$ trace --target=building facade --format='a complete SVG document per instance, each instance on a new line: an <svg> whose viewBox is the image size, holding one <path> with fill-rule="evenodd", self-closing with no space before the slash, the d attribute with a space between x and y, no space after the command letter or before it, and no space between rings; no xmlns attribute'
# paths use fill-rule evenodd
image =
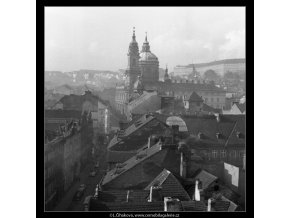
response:
<svg viewBox="0 0 290 218"><path fill-rule="evenodd" d="M200 75L202 75L208 70L212 70L214 71L218 74L222 76L227 72L231 72L240 74L241 73L245 73L245 59L225 59L223 60L216 61L205 63L200 63L194 64L195 68ZM174 69L174 75L177 76L185 76L191 73L192 71L192 64L184 66L176 66Z"/></svg>
<svg viewBox="0 0 290 218"><path fill-rule="evenodd" d="M134 85L139 78L142 83L142 91L150 92L155 91L160 95L172 96L181 99L185 96L190 96L194 90L195 92L204 99L205 103L212 107L222 109L225 105L225 91L210 83L200 83L196 78L198 74L194 67L190 67L190 72L193 73L193 80L179 81L171 80L169 77L167 66L166 67L165 73L163 81L159 81L159 61L156 55L151 52L150 46L146 36L140 53L139 54L138 44L136 40L135 31L133 31L132 41L129 45L128 60L128 66L125 72L126 78L125 84L116 86L116 98L115 96L116 107L120 112L130 118L130 114L128 110L128 106L132 101L136 101L136 95L134 92ZM140 89L136 92L140 93Z"/></svg>
<svg viewBox="0 0 290 218"><path fill-rule="evenodd" d="M60 127L54 130L56 131L55 138L49 139L45 134L46 140L44 147L44 154L45 160L44 164L45 168L45 210L47 211L52 210L79 176L81 171L88 162L91 154L93 135L93 129L91 116L85 112L80 120L73 120L69 123L56 123Z"/></svg>

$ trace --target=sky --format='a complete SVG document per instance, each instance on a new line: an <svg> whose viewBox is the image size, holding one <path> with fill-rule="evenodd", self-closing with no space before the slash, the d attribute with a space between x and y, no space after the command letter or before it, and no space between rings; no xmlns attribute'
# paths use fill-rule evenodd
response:
<svg viewBox="0 0 290 218"><path fill-rule="evenodd" d="M140 51L145 38L145 32L147 32L148 40L150 44L151 50L158 58L160 67L164 69L167 63L170 73L176 65L185 65L193 63L201 63L230 58L245 58L245 7L45 7L45 70L70 71L83 69L100 70L109 70L116 71L127 68L127 57L128 47L132 37L133 27L135 27L136 37Z"/></svg>

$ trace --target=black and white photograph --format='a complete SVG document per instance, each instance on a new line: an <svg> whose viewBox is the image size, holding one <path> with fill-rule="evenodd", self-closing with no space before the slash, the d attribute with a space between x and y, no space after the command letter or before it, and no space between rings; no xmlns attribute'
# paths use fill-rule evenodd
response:
<svg viewBox="0 0 290 218"><path fill-rule="evenodd" d="M143 7L45 6L44 11L44 142L43 159L44 183L43 198L44 212L111 212L112 217L119 213L136 213L149 212L153 214L160 212L176 213L189 212L247 212L247 194L246 179L247 170L246 115L247 82L246 51L246 6L233 6Z"/></svg>

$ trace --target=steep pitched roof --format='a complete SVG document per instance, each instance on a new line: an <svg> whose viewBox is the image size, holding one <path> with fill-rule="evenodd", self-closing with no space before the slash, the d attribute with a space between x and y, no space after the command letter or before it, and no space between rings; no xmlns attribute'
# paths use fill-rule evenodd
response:
<svg viewBox="0 0 290 218"><path fill-rule="evenodd" d="M216 200L216 201L211 203L212 209L214 209L214 211L228 211L228 210L230 206L230 202L228 201L220 200Z"/></svg>
<svg viewBox="0 0 290 218"><path fill-rule="evenodd" d="M195 102L203 102L203 100L196 92L192 92L191 95L186 97L185 99L186 101Z"/></svg>
<svg viewBox="0 0 290 218"><path fill-rule="evenodd" d="M96 200L91 200L90 207L90 211L118 211L116 212L123 211L164 211L164 203L163 201L151 202L125 202L103 202Z"/></svg>
<svg viewBox="0 0 290 218"><path fill-rule="evenodd" d="M136 155L132 157L123 163L123 166L120 168L119 169L115 168L106 173L106 174L102 182L103 185L107 184L113 180L117 179L121 175L122 175L139 164L157 154L160 153L166 152L166 150L162 149L162 145L158 142L158 143L149 148L144 151L141 151Z"/></svg>
<svg viewBox="0 0 290 218"><path fill-rule="evenodd" d="M108 146L109 149L124 140L122 138L128 137L128 136L136 131L142 127L147 124L154 119L155 119L154 117L147 114L145 114L125 129L124 130L120 130L118 134L114 136L114 137L110 142Z"/></svg>
<svg viewBox="0 0 290 218"><path fill-rule="evenodd" d="M146 190L111 190L109 191L99 191L98 196L98 200L105 202L126 202L128 197L129 202L133 202L131 201L138 202L142 202L147 201L147 199L150 193L150 191Z"/></svg>
<svg viewBox="0 0 290 218"><path fill-rule="evenodd" d="M181 201L181 203L183 211L206 211L207 209L207 208L203 201Z"/></svg>
<svg viewBox="0 0 290 218"><path fill-rule="evenodd" d="M218 179L217 177L211 174L204 170L201 170L194 178L195 180L199 179L202 183L202 188L205 189L207 188L214 182Z"/></svg>
<svg viewBox="0 0 290 218"><path fill-rule="evenodd" d="M209 115L197 116L193 115L189 116L184 115L180 117L185 121L188 130L190 135L197 137L201 132L203 137L199 139L199 144L223 145L227 144L228 145L245 145L245 115L219 115L219 122L214 115Z"/></svg>
<svg viewBox="0 0 290 218"><path fill-rule="evenodd" d="M222 110L221 109L217 109L210 106L204 103L203 104L202 110L206 112L219 113L221 113Z"/></svg>
<svg viewBox="0 0 290 218"><path fill-rule="evenodd" d="M132 157L132 156L136 155L137 152L135 151L126 151L128 152L124 151L125 152L119 151L113 151L109 150L108 149L107 154L106 160L107 162L122 163L126 161Z"/></svg>
<svg viewBox="0 0 290 218"><path fill-rule="evenodd" d="M190 198L188 194L180 183L177 179L171 172L166 169L165 169L144 189L146 190L150 190L150 187L153 186L157 186L162 188L162 193L164 197L168 197L177 198L180 200L190 200Z"/></svg>
<svg viewBox="0 0 290 218"><path fill-rule="evenodd" d="M244 103L241 104L241 103L236 104L239 109L241 112L242 113L244 113L246 109L246 102Z"/></svg>

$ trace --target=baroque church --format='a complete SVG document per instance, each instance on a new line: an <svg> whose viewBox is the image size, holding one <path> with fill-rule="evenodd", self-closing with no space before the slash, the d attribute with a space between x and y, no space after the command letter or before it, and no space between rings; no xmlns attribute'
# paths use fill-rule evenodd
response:
<svg viewBox="0 0 290 218"><path fill-rule="evenodd" d="M132 39L130 43L127 55L128 57L128 64L125 73L125 85L116 85L116 92L115 101L117 110L128 117L130 117L130 106L135 105L150 98L150 111L146 112L152 112L155 110L154 106L158 108L161 105L157 103L156 98L159 96L167 96L174 97L175 99L188 98L194 91L209 105L214 108L223 109L225 102L225 91L215 86L214 84L202 83L196 80L188 81L172 81L169 76L167 66L165 72L164 81L159 81L159 61L156 55L151 52L150 46L147 38L147 34L146 32L145 40L142 46L142 49L139 53L139 47L137 41L136 42L135 28L133 28L133 32Z"/></svg>

